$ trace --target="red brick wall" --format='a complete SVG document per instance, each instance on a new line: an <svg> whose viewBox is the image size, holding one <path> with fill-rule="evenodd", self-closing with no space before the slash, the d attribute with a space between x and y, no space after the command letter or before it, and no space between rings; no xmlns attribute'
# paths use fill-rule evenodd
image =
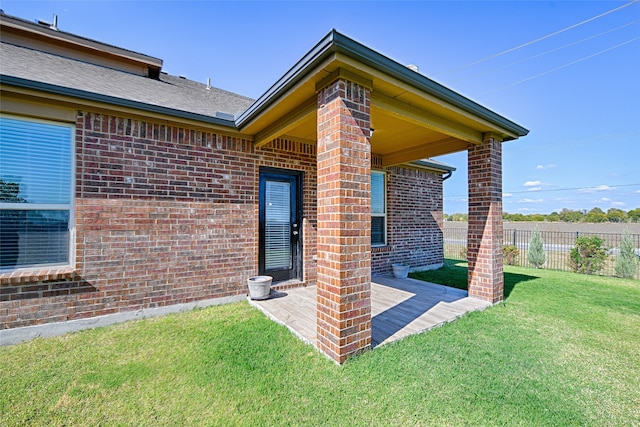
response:
<svg viewBox="0 0 640 427"><path fill-rule="evenodd" d="M315 239L316 214L315 203L316 154L314 145L278 140L256 150L250 141L217 133L80 111L76 125L77 179L75 207L76 241L76 270L36 272L27 275L5 274L0 277L0 327L9 328L81 318L246 293L246 278L257 273L257 249L258 171L260 165L304 171L305 184L304 205L306 245L305 281L315 283Z"/></svg>
<svg viewBox="0 0 640 427"><path fill-rule="evenodd" d="M469 146L468 155L469 214L468 223L468 285L469 295L480 298L493 303L503 300L504 294L503 256L502 248L503 242L502 203L502 148L501 141L490 136L485 137L483 144Z"/></svg>
<svg viewBox="0 0 640 427"><path fill-rule="evenodd" d="M443 183L441 174L421 169L397 166L386 169L387 185L387 247L372 248L372 272L377 273L383 273L391 270L391 263L407 261L411 267L421 267L442 264L444 259L443 248L443 219L442 212L443 208L442 193Z"/></svg>
<svg viewBox="0 0 640 427"><path fill-rule="evenodd" d="M349 81L338 79L319 92L317 117L318 129L318 230L317 347L338 363L342 363L350 356L371 346L370 260L370 185L371 154L369 140L370 118L370 93L369 89Z"/></svg>
<svg viewBox="0 0 640 427"><path fill-rule="evenodd" d="M303 235L303 284L313 285L317 283L316 256L317 221L316 194L317 157L315 144L278 139L258 149L248 140L203 130L87 112L79 112L76 125L76 268L15 274L0 274L0 328L11 328L175 304L246 293L246 277L257 273L258 210L258 173L260 165L303 171L304 206ZM372 259L375 271L387 271L390 262L405 258L405 254L414 244L436 240L439 236L431 214L434 209L441 216L441 193L437 177L427 172L398 168L389 169L388 198L388 237L393 251L373 254ZM427 263L440 258L441 243L411 254L412 265Z"/></svg>

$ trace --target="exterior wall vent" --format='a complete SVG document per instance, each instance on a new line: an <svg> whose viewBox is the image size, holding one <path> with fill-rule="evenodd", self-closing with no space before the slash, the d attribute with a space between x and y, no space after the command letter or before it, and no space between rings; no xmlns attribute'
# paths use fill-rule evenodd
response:
<svg viewBox="0 0 640 427"><path fill-rule="evenodd" d="M218 118L226 120L235 120L235 115L233 114L221 112L220 113L219 111L215 113L215 116Z"/></svg>
<svg viewBox="0 0 640 427"><path fill-rule="evenodd" d="M58 21L58 17L55 13L53 16L53 23L50 23L46 21L42 20L37 20L36 23L41 26L47 27L53 30L58 31L58 24L57 26Z"/></svg>

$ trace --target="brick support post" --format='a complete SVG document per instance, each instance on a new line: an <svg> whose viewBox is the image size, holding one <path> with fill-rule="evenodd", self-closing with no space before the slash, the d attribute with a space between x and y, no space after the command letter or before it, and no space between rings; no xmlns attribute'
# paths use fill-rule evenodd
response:
<svg viewBox="0 0 640 427"><path fill-rule="evenodd" d="M468 187L469 191L468 212L468 287L469 295L494 303L502 301L504 297L503 253L502 255L503 235L502 208L502 167L501 140L488 133L480 145L470 145L468 151Z"/></svg>
<svg viewBox="0 0 640 427"><path fill-rule="evenodd" d="M318 137L317 203L318 209L317 236L317 347L338 363L342 363L351 355L359 353L371 346L371 305L370 300L371 256L370 233L370 174L371 156L369 136L370 128L370 91L367 87L339 78L318 91L317 127Z"/></svg>

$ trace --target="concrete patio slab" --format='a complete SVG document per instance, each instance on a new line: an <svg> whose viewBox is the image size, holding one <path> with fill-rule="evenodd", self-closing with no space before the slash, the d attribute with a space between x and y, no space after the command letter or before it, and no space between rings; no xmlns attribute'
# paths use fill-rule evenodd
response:
<svg viewBox="0 0 640 427"><path fill-rule="evenodd" d="M468 312L484 309L492 305L488 302L468 296L467 291L413 279L397 279L390 275L377 275L372 278L371 288L372 320L372 346L377 347L431 329L444 323L452 321ZM272 298L260 301L249 300L251 304L261 310L271 319L286 326L298 337L309 344L316 345L316 286L311 286L272 292Z"/></svg>

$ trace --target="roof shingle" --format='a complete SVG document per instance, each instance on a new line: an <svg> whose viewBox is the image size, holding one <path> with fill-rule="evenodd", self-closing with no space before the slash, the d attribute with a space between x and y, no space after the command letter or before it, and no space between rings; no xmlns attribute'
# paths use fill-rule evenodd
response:
<svg viewBox="0 0 640 427"><path fill-rule="evenodd" d="M0 43L0 75L14 77L117 98L213 117L219 112L236 115L246 110L254 101L247 97L213 87L207 90L207 85L183 78L162 73L159 80L133 74L48 53L5 43Z"/></svg>

